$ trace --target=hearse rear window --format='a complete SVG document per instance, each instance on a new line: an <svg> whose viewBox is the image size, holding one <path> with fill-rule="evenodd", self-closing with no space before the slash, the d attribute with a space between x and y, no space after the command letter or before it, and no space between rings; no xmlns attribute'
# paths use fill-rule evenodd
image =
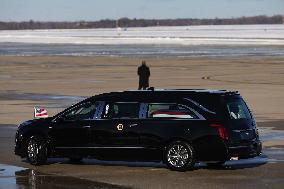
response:
<svg viewBox="0 0 284 189"><path fill-rule="evenodd" d="M228 100L227 104L227 108L229 112L231 120L232 119L251 119L251 117L248 109L245 103L242 99L236 98L237 99L232 99Z"/></svg>
<svg viewBox="0 0 284 189"><path fill-rule="evenodd" d="M175 104L149 104L148 107L148 118L155 118L174 119L198 119L198 117L194 112L187 108L181 105Z"/></svg>

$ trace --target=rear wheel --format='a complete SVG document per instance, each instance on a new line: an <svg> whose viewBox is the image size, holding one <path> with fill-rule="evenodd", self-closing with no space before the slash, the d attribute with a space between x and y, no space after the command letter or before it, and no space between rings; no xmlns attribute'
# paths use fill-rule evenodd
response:
<svg viewBox="0 0 284 189"><path fill-rule="evenodd" d="M43 137L39 136L34 136L30 138L27 144L27 160L30 164L35 165L41 165L46 163L47 159L47 153L48 149L47 146L47 142Z"/></svg>
<svg viewBox="0 0 284 189"><path fill-rule="evenodd" d="M170 169L177 171L185 171L191 169L193 169L195 162L195 155L194 150L192 146L186 142L180 141L177 141L173 142L166 147L164 157L164 161Z"/></svg>

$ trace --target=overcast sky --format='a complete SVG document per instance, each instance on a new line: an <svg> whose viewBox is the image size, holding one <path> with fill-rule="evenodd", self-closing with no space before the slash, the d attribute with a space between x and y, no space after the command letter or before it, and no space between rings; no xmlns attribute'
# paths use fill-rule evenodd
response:
<svg viewBox="0 0 284 189"><path fill-rule="evenodd" d="M244 16L267 15L284 14L284 0L0 0L0 21L25 21L29 20L42 21L75 21L84 20L88 21L104 19L108 18L113 19L124 17L135 18L213 18L217 17L222 18L227 18Z"/></svg>

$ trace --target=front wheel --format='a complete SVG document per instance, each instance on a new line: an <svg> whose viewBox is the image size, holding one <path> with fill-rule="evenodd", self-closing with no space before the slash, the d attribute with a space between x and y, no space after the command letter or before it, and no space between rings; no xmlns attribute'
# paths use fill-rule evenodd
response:
<svg viewBox="0 0 284 189"><path fill-rule="evenodd" d="M186 142L180 141L176 141L174 142L173 142L166 147L164 157L164 161L170 169L177 171L184 171L195 168L194 167L195 161L195 155L194 150L192 146Z"/></svg>
<svg viewBox="0 0 284 189"><path fill-rule="evenodd" d="M42 137L38 136L34 136L30 138L27 144L27 160L30 164L35 165L41 165L46 163L47 159L47 152L48 150L47 145L47 141Z"/></svg>

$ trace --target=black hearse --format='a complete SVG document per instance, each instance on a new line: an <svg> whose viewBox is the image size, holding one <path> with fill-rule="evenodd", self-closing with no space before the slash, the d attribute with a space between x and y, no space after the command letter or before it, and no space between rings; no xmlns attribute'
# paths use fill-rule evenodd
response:
<svg viewBox="0 0 284 189"><path fill-rule="evenodd" d="M170 90L156 90L152 89L144 91L129 91L108 93L94 96L74 105L53 117L28 121L19 125L15 139L15 153L22 157L26 157L31 164L37 165L44 164L48 157L67 157L74 161L79 161L83 158L92 158L108 160L163 161L170 169L181 171L192 168L197 161L204 161L213 164L221 164L233 157L238 158L248 158L260 155L261 151L261 144L255 122L252 113L239 93L225 90L190 90L186 89Z"/></svg>

